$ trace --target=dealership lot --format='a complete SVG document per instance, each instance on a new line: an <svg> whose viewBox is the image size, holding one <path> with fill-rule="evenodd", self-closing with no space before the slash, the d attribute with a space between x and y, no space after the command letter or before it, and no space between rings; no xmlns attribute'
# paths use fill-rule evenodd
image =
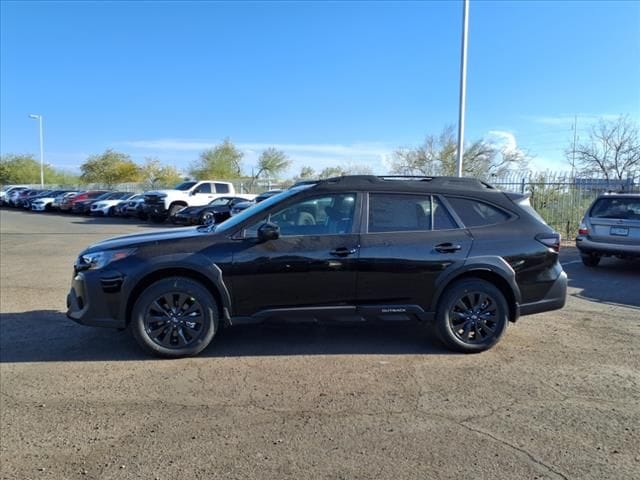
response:
<svg viewBox="0 0 640 480"><path fill-rule="evenodd" d="M1 478L350 478L633 478L640 468L640 408L636 399L640 398L640 265L605 259L597 269L586 269L573 248L565 248L561 254L569 279L569 296L565 310L522 318L493 350L479 355L456 355L446 351L417 325L375 327L277 326L245 327L224 331L199 358L170 361L145 358L127 332L94 329L74 324L63 315L75 255L88 244L111 236L160 228L117 219L42 215L3 210L0 214L0 383L1 401L0 472Z"/></svg>

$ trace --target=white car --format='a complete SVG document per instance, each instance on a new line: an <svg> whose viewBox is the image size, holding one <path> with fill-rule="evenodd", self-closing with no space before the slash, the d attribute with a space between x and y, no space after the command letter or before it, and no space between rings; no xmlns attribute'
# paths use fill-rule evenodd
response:
<svg viewBox="0 0 640 480"><path fill-rule="evenodd" d="M137 193L129 192L115 192L105 197L96 201L91 205L90 211L91 215L108 216L113 216L115 213L115 208L121 201L129 199L135 196Z"/></svg>
<svg viewBox="0 0 640 480"><path fill-rule="evenodd" d="M19 185L5 185L0 191L0 205L8 204L11 194L28 188L27 186Z"/></svg>
<svg viewBox="0 0 640 480"><path fill-rule="evenodd" d="M53 209L53 204L56 198L60 196L64 195L70 191L57 190L51 192L45 196L36 198L30 202L30 209L35 212L39 212L50 211Z"/></svg>

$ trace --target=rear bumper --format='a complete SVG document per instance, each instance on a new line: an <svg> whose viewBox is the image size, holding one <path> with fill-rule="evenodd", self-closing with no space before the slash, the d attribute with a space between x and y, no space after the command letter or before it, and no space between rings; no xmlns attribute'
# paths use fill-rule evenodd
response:
<svg viewBox="0 0 640 480"><path fill-rule="evenodd" d="M633 257L640 257L640 245L610 243L598 242L593 241L587 237L576 237L576 246L581 253L586 254L593 254L622 256Z"/></svg>
<svg viewBox="0 0 640 480"><path fill-rule="evenodd" d="M562 271L545 296L541 300L520 305L519 310L521 316L533 314L560 309L563 308L566 302L567 282L567 274L563 271Z"/></svg>

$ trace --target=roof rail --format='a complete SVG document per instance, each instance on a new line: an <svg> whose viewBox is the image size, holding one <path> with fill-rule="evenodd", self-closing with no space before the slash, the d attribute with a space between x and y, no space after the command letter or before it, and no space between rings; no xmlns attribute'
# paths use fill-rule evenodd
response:
<svg viewBox="0 0 640 480"><path fill-rule="evenodd" d="M468 177L434 176L418 176L396 175L383 175L379 176L369 175L346 175L322 180L318 180L317 183L327 182L328 183L377 183L391 181L427 182L434 185L482 189L489 189L496 190L495 186L476 178Z"/></svg>

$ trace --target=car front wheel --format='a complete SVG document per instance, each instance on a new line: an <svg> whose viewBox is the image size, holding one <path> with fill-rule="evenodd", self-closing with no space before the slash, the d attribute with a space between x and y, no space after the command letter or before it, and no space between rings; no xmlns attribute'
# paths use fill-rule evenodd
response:
<svg viewBox="0 0 640 480"><path fill-rule="evenodd" d="M156 282L145 289L134 304L130 326L133 336L143 349L154 355L173 358L197 355L211 342L218 329L218 309L214 297L203 285L194 280L184 277L171 277Z"/></svg>
<svg viewBox="0 0 640 480"><path fill-rule="evenodd" d="M449 287L439 303L436 316L436 331L438 336L447 347L453 350L465 353L475 353L487 350L497 343L506 329L508 321L508 306L504 296L500 290L492 284L484 280L478 279L466 279L458 282Z"/></svg>

